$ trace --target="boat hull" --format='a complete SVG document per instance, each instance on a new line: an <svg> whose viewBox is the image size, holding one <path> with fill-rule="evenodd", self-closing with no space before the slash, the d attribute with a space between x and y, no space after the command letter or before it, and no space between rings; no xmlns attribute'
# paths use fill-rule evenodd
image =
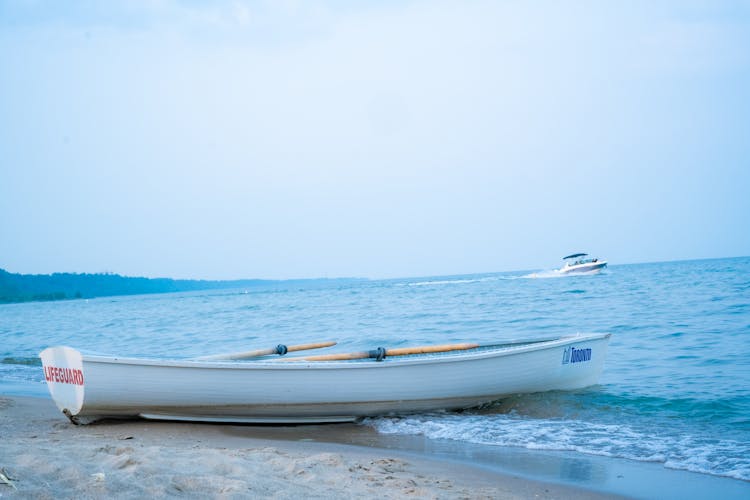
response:
<svg viewBox="0 0 750 500"><path fill-rule="evenodd" d="M569 266L565 266L558 271L563 274L596 274L600 272L607 266L607 262L596 262L594 263L589 263Z"/></svg>
<svg viewBox="0 0 750 500"><path fill-rule="evenodd" d="M556 340L493 348L482 348L456 353L395 357L380 362L369 360L322 362L297 361L209 362L152 360L83 355L68 347L51 347L41 354L46 373L66 363L65 354L73 356L71 370L81 370L81 385L73 384L76 392L64 393L66 383L46 377L52 396L61 411L78 423L109 417L140 417L158 419L227 422L286 423L351 421L360 417L467 408L480 405L512 394L577 389L596 384L604 365L609 334L564 337ZM77 382L77 377L69 376L68 381Z"/></svg>

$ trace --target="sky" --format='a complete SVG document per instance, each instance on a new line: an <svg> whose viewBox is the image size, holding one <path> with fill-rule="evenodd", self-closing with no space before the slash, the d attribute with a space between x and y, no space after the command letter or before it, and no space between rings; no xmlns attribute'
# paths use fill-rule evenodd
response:
<svg viewBox="0 0 750 500"><path fill-rule="evenodd" d="M132 276L210 279L352 277L380 278L551 269L568 253L589 252L614 264L750 255L750 6L747 2L487 1L156 1L0 1L0 268L16 273L109 272Z"/></svg>

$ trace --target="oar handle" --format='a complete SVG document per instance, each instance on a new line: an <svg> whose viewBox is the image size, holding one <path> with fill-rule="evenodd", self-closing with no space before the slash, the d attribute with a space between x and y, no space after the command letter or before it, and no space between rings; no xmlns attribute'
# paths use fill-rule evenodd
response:
<svg viewBox="0 0 750 500"><path fill-rule="evenodd" d="M380 361L389 356L397 356L428 353L448 352L459 350L466 350L480 347L480 344L474 343L463 343L459 344L451 344L431 346L421 346L389 349L379 348L374 350L349 353L343 353L291 358L285 358L279 361L326 361L347 360L373 358Z"/></svg>
<svg viewBox="0 0 750 500"><path fill-rule="evenodd" d="M424 346L400 348L388 349L386 351L386 356L395 356L416 354L431 353L446 352L460 350L466 350L480 347L480 345L476 343L461 343L459 344L451 344L431 346Z"/></svg>
<svg viewBox="0 0 750 500"><path fill-rule="evenodd" d="M295 345L291 346L287 346L287 352L293 352L297 351L315 349L329 347L337 344L335 341L328 341L326 342L322 342L303 344Z"/></svg>
<svg viewBox="0 0 750 500"><path fill-rule="evenodd" d="M295 345L291 346L287 346L280 344L272 348L240 352L220 354L199 357L193 359L201 361L226 360L239 360L276 354L281 355L291 352L329 347L337 344L331 340L326 342L321 342Z"/></svg>

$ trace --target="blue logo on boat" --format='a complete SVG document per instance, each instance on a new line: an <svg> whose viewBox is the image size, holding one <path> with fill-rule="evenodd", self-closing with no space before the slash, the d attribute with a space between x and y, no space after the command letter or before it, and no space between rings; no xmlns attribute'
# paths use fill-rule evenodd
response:
<svg viewBox="0 0 750 500"><path fill-rule="evenodd" d="M565 348L563 355L562 364L566 364L573 363L589 361L591 360L592 352L592 348L577 349L573 346Z"/></svg>

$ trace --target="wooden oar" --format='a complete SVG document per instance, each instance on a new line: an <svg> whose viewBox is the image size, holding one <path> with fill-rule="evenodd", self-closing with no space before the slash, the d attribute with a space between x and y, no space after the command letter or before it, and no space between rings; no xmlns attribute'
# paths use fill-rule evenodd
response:
<svg viewBox="0 0 750 500"><path fill-rule="evenodd" d="M399 356L419 354L447 352L472 349L482 347L498 347L547 342L561 338L559 337L549 337L545 338L508 340L504 342L484 343L465 343L410 347L387 349L380 347L374 350L348 353L337 353L325 355L307 356L301 356L279 359L277 361L329 361L363 359L369 358L381 361L389 356Z"/></svg>
<svg viewBox="0 0 750 500"><path fill-rule="evenodd" d="M480 344L474 343L463 343L459 344L450 344L430 346L424 346L400 348L389 349L379 348L374 350L349 353L342 353L304 357L285 358L283 361L323 361L346 360L372 358L379 361L389 356L399 356L416 354L446 352L460 350L466 350L480 347Z"/></svg>
<svg viewBox="0 0 750 500"><path fill-rule="evenodd" d="M287 346L280 344L272 348L248 351L241 352L220 354L198 357L193 359L202 361L217 360L237 360L276 354L281 355L291 352L329 347L337 344L332 341L322 342Z"/></svg>

